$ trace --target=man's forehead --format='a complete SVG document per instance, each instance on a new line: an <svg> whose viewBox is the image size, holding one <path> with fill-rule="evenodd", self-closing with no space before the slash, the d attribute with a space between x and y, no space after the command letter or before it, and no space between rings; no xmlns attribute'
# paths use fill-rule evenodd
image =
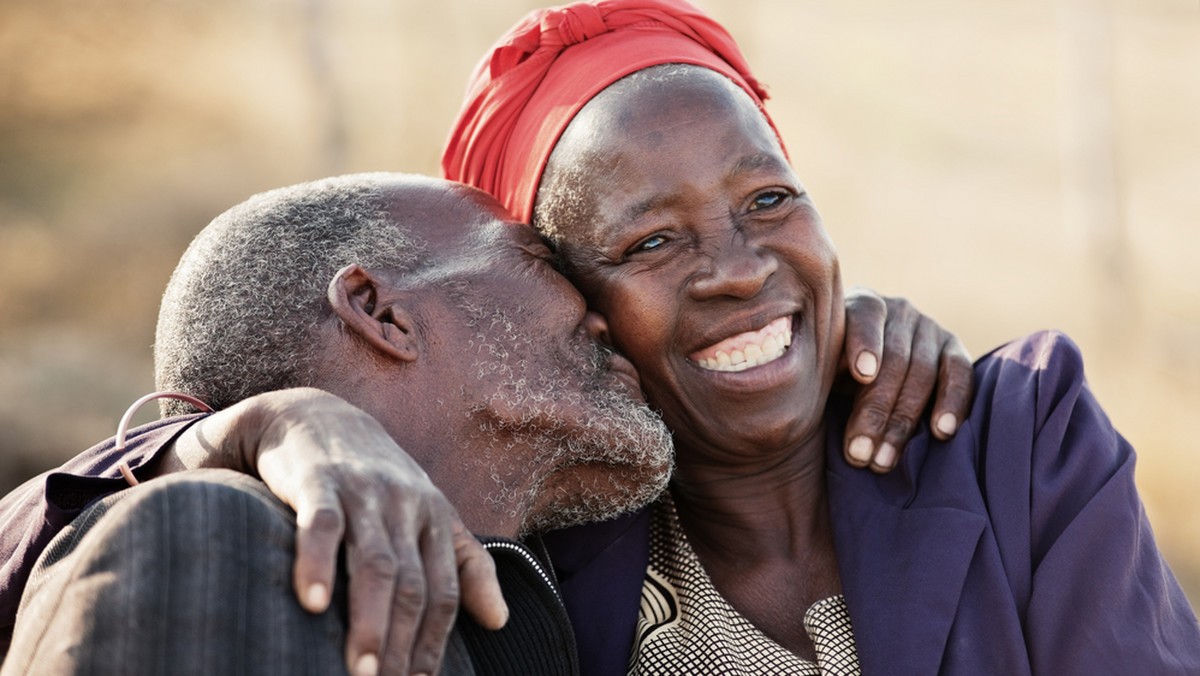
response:
<svg viewBox="0 0 1200 676"><path fill-rule="evenodd" d="M478 248L489 250L502 251L538 243L542 240L531 226L513 221L501 208L499 213L488 211L473 211L474 218L466 218L450 223L444 223L445 227L435 228L437 244L449 248Z"/></svg>
<svg viewBox="0 0 1200 676"><path fill-rule="evenodd" d="M542 241L532 227L516 222L495 199L483 192L468 187L442 181L437 183L414 186L401 184L390 196L392 216L425 245L424 267L427 271L453 275L494 265L511 265L513 253Z"/></svg>
<svg viewBox="0 0 1200 676"><path fill-rule="evenodd" d="M417 235L432 242L460 239L509 239L527 236L528 226L519 225L495 198L477 189L443 180L404 176L404 180L395 181L387 191L389 210L393 218L404 224Z"/></svg>

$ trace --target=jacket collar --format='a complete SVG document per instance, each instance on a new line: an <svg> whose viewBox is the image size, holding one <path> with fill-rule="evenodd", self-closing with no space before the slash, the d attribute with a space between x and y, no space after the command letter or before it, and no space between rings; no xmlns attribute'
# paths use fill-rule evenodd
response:
<svg viewBox="0 0 1200 676"><path fill-rule="evenodd" d="M970 449L942 447L925 431L905 449L898 467L885 477L847 465L842 456L841 429L830 433L827 448L827 475L834 539L842 585L851 617L863 674L937 674L970 564L987 522L981 504L971 502L972 491L944 492L933 500L916 499L917 478L924 480L925 458L933 444L935 455L960 454L952 462L972 462ZM970 436L962 429L958 440ZM927 483L942 483L935 477Z"/></svg>

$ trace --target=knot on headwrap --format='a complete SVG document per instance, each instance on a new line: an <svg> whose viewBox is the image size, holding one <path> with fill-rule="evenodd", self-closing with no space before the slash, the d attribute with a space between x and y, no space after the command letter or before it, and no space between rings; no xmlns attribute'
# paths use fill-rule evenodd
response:
<svg viewBox="0 0 1200 676"><path fill-rule="evenodd" d="M596 6L584 3L580 3L570 6L548 10L542 18L541 25L543 31L557 29L563 46L567 47L581 42L606 32L608 28L600 11Z"/></svg>
<svg viewBox="0 0 1200 676"><path fill-rule="evenodd" d="M448 138L442 161L443 176L489 191L518 219L529 222L544 167L557 140L578 111L594 96L614 82L635 71L664 63L682 63L706 67L725 75L747 92L761 109L767 93L752 75L735 41L722 26L686 0L586 0L561 7L538 10L526 16L496 42L476 68L468 84L465 100Z"/></svg>

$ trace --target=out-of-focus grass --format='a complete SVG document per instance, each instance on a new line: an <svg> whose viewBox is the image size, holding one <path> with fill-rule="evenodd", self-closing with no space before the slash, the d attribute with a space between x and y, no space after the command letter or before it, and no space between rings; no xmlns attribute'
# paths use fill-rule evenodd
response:
<svg viewBox="0 0 1200 676"><path fill-rule="evenodd" d="M1194 600L1200 596L1200 457L1190 442L1200 398L1200 280L1191 261L1200 249L1200 134L1199 7L1194 3L1070 0L1042 3L991 0L829 3L758 0L700 1L736 34L774 99L768 104L841 252L845 280L907 297L962 336L976 355L1016 335L1042 328L1063 328L1083 347L1094 389L1117 425L1140 451L1139 484L1162 548ZM436 173L437 154L471 67L493 38L536 2L284 1L268 3L11 0L0 5L0 425L0 490L110 435L127 403L152 387L150 352L157 299L178 255L207 220L256 191L334 173L377 169Z"/></svg>

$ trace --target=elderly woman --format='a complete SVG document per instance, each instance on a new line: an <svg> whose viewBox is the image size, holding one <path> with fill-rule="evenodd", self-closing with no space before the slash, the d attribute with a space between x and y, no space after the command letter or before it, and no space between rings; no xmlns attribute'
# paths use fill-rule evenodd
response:
<svg viewBox="0 0 1200 676"><path fill-rule="evenodd" d="M801 673L976 674L1200 673L1200 626L1157 549L1133 484L1133 451L1111 426L1086 386L1078 351L1060 334L1039 334L1004 347L978 361L976 402L954 439L943 443L925 431L909 444L896 472L877 480L840 463L848 403L831 393L845 334L837 253L762 104L765 95L729 36L705 14L680 0L599 1L533 13L502 38L477 69L442 163L448 177L492 191L518 218L529 218L558 251L563 268L599 314L594 328L638 367L644 391L674 432L678 472L650 519L581 530L555 544L585 672L620 673L628 661L629 673Z"/></svg>
<svg viewBox="0 0 1200 676"><path fill-rule="evenodd" d="M342 403L329 410L307 396L284 393L268 405L228 408L191 427L196 417L171 419L129 433L128 444L102 443L53 472L35 478L0 501L0 655L6 648L22 593L38 555L91 501L160 474L194 467L218 465L258 474L285 503L296 508L298 525L293 580L298 599L309 611L323 612L334 597L347 601L346 663L379 667L382 673L435 672L453 618L460 576L464 609L487 626L502 624L505 613L495 581L484 571L491 559L455 521L452 507L391 438L378 439L378 426L367 425ZM859 440L846 448L854 464L885 471L895 464L898 447L910 436L911 426L904 423L922 415L936 380L940 387L933 408L942 436L951 436L969 407L971 370L961 343L904 304L888 309L886 327L880 302L866 295L843 307L840 295L829 312L846 317L846 350L852 355L861 381L876 376L872 389L864 390L855 408L868 414L851 417L848 426ZM640 550L633 575L615 588L614 599L632 595L633 605L621 614L629 631L610 634L626 642L614 650L601 649L623 672L646 555L646 513L633 518L609 522L588 536L588 543L601 546L625 532ZM730 369L747 369L783 353L792 333L773 324L773 336L748 340L727 355ZM592 564L605 562L584 548L572 548L562 565L596 571ZM883 358L876 371L863 356L863 349ZM339 544L345 538L345 565L338 568ZM840 332L827 347L842 353ZM345 572L351 581L340 594L342 579L335 571ZM812 407L797 399L786 406ZM546 284L566 283L546 277ZM723 357L714 353L718 369Z"/></svg>

